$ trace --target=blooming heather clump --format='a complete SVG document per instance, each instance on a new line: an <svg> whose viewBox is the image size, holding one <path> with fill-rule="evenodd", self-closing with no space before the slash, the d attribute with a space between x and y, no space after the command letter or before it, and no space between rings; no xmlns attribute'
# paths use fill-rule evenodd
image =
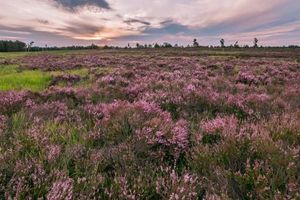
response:
<svg viewBox="0 0 300 200"><path fill-rule="evenodd" d="M39 190L46 182L46 172L42 164L37 161L28 159L29 160L21 161L17 161L15 165L13 168L14 173L10 180L9 181L7 187L11 190L7 190L6 197L5 199L20 199L24 196L29 196L31 195L30 191Z"/></svg>
<svg viewBox="0 0 300 200"><path fill-rule="evenodd" d="M155 104L141 101L131 104L127 102L118 101L110 104L90 105L85 106L84 109L94 120L99 127L103 130L107 130L106 135L98 136L94 135L96 138L109 136L119 137L115 134L121 134L118 132L124 132L123 128L131 128L127 130L136 135L138 140L145 140L150 145L161 145L169 148L176 157L188 146L188 133L187 122L183 120L180 120L174 123L169 113L163 111ZM125 123L126 127L120 126L120 125ZM112 133L114 129L116 132Z"/></svg>
<svg viewBox="0 0 300 200"><path fill-rule="evenodd" d="M73 180L69 178L65 178L65 179L58 180L53 183L51 188L48 194L47 195L47 199L52 200L69 200L73 199Z"/></svg>
<svg viewBox="0 0 300 200"><path fill-rule="evenodd" d="M1 135L4 131L6 127L6 123L7 119L4 115L0 115L0 137Z"/></svg>
<svg viewBox="0 0 300 200"><path fill-rule="evenodd" d="M98 105L88 104L83 107L83 109L94 121L99 123L102 119L103 119L104 115L102 111L103 109L102 110L102 105Z"/></svg>
<svg viewBox="0 0 300 200"><path fill-rule="evenodd" d="M108 76L102 77L101 81L104 83L109 84L113 84L115 82L115 78L109 75Z"/></svg>
<svg viewBox="0 0 300 200"><path fill-rule="evenodd" d="M144 101L137 101L139 102L135 102L134 105L136 108L141 109L147 114L156 113L161 113L162 111L160 107L156 104L155 103L151 103Z"/></svg>
<svg viewBox="0 0 300 200"><path fill-rule="evenodd" d="M35 106L36 105L34 101L31 99L27 99L24 106L28 108L31 108Z"/></svg>
<svg viewBox="0 0 300 200"><path fill-rule="evenodd" d="M187 93L191 93L196 91L196 87L192 84L189 84L186 88Z"/></svg>
<svg viewBox="0 0 300 200"><path fill-rule="evenodd" d="M138 199L134 193L135 192L130 189L129 190L129 185L127 179L126 181L126 177L116 177L114 180L115 183L120 187L120 191L118 195L117 194L118 198L123 199L134 200ZM112 196L111 193L115 193L115 191L112 191L106 190L106 194L108 194L108 196Z"/></svg>
<svg viewBox="0 0 300 200"><path fill-rule="evenodd" d="M26 92L15 92L12 91L8 92L0 92L0 113L4 113L11 114L14 112L18 111L22 106L23 101L26 96Z"/></svg>
<svg viewBox="0 0 300 200"><path fill-rule="evenodd" d="M47 155L48 153L47 158L49 162L51 162L55 160L57 158L58 158L61 152L61 147L58 145L49 145L46 147L47 151Z"/></svg>
<svg viewBox="0 0 300 200"><path fill-rule="evenodd" d="M156 182L156 192L161 195L164 199L177 200L181 199L185 199L189 200L196 199L197 193L198 182L198 178L194 175L193 174L185 173L183 175L179 175L173 170L169 168L162 168L162 172L169 175L161 177L160 176Z"/></svg>
<svg viewBox="0 0 300 200"><path fill-rule="evenodd" d="M227 117L218 117L214 119L203 122L202 122L200 126L203 132L206 133L211 134L218 133L225 137L237 137L238 132L237 131L238 126L238 122L236 118L234 116L231 116Z"/></svg>
<svg viewBox="0 0 300 200"><path fill-rule="evenodd" d="M141 82L139 83L133 84L128 86L125 90L125 92L129 99L133 99L138 98L138 97L141 93L143 95L147 90L148 84Z"/></svg>
<svg viewBox="0 0 300 200"><path fill-rule="evenodd" d="M60 122L66 119L67 119L68 108L65 103L57 102L46 103L41 105L36 105L32 107L30 111L30 115L33 117L37 117L38 116L39 118L46 119L53 118L56 122Z"/></svg>
<svg viewBox="0 0 300 200"><path fill-rule="evenodd" d="M172 129L173 136L170 142L173 144L177 145L178 148L186 149L188 145L188 131L187 122L183 120L181 120L175 123L173 128Z"/></svg>
<svg viewBox="0 0 300 200"><path fill-rule="evenodd" d="M236 81L238 83L249 84L247 85L257 84L258 82L258 80L255 75L250 72L240 72L238 75L238 77Z"/></svg>
<svg viewBox="0 0 300 200"><path fill-rule="evenodd" d="M81 89L77 89L70 87L51 87L45 91L41 92L41 97L42 95L43 99L55 101L64 101L68 103L78 104L79 103L80 104L86 101L90 96L90 94L85 91L87 90Z"/></svg>

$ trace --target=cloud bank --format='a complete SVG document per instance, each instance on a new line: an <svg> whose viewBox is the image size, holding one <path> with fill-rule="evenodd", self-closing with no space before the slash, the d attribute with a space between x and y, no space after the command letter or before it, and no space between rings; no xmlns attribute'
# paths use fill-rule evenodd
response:
<svg viewBox="0 0 300 200"><path fill-rule="evenodd" d="M72 10L76 10L74 9L82 7L87 6L95 6L100 8L109 9L110 9L110 7L107 1L103 0L52 0L55 2L59 5L64 6L62 7Z"/></svg>
<svg viewBox="0 0 300 200"><path fill-rule="evenodd" d="M0 39L17 39L27 41L35 40L35 44L52 46L73 45L88 45L92 43L102 44L125 45L138 42L143 43L166 42L176 43L185 45L191 43L193 38L197 38L204 45L217 45L220 38L224 38L227 44L239 40L241 44L251 44L254 37L258 37L262 45L282 45L295 44L300 45L300 1L296 0L197 0L154 0L150 1L130 0L16 0L1 2L0 13Z"/></svg>

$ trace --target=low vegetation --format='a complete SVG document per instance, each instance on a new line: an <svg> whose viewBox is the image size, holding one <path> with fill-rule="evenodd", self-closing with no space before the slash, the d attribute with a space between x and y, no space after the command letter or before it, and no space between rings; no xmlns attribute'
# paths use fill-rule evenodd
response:
<svg viewBox="0 0 300 200"><path fill-rule="evenodd" d="M252 51L249 56L215 55L206 55L202 52L186 50L168 51L142 51L138 55L133 51L107 52L91 51L78 53L50 54L44 53L23 57L1 67L0 78L5 87L0 93L0 199L175 199L300 199L300 102L300 78L299 64L295 62L294 53L282 51L280 59L277 52L260 52L258 57ZM13 85L14 80L20 86Z"/></svg>
<svg viewBox="0 0 300 200"><path fill-rule="evenodd" d="M18 67L10 65L5 65L7 66L0 66L0 90L20 90L25 89L35 91L39 91L44 89L49 85L51 78L51 76L38 70L19 70Z"/></svg>

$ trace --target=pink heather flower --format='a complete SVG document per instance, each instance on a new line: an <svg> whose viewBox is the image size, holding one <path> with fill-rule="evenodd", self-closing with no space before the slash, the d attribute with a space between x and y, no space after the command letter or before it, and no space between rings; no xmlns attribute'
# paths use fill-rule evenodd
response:
<svg viewBox="0 0 300 200"><path fill-rule="evenodd" d="M202 126L201 126L204 132L209 133L214 133L218 131L222 131L222 130L225 126L226 124L225 119L221 118L222 117L218 117L214 119L206 122L202 123Z"/></svg>
<svg viewBox="0 0 300 200"><path fill-rule="evenodd" d="M44 104L38 105L36 105L32 107L30 115L33 117L36 116L38 116L44 119L47 118L52 117L54 118L56 122L60 122L66 119L67 118L68 108L66 104L58 101L54 101L56 102L48 102Z"/></svg>
<svg viewBox="0 0 300 200"><path fill-rule="evenodd" d="M238 107L243 108L245 107L244 102L245 104L245 98L241 95L233 95L229 94L226 99L227 104L231 106L236 106Z"/></svg>
<svg viewBox="0 0 300 200"><path fill-rule="evenodd" d="M133 191L129 188L129 185L126 179L126 177L116 177L114 180L116 184L120 187L121 191L121 194L120 192L119 197L122 199L133 200L137 199L136 195L132 192L135 192Z"/></svg>
<svg viewBox="0 0 300 200"><path fill-rule="evenodd" d="M74 88L70 87L55 87L54 86L50 87L50 88L41 94L45 97L56 95L54 96L69 96L74 95L76 94L76 90Z"/></svg>
<svg viewBox="0 0 300 200"><path fill-rule="evenodd" d="M59 157L59 156L61 152L61 147L58 145L48 145L46 149L47 149L48 153L47 158L49 162L53 161L54 160Z"/></svg>
<svg viewBox="0 0 300 200"><path fill-rule="evenodd" d="M163 176L158 178L156 182L156 192L165 197L165 199L175 200L186 199L196 199L198 182L199 182L197 176L187 173L185 173L181 175L177 174L176 171L170 168L162 168L162 173L164 174Z"/></svg>
<svg viewBox="0 0 300 200"><path fill-rule="evenodd" d="M135 98L139 96L138 95L141 93L145 93L144 92L147 88L148 84L144 83L139 83L141 82L134 84L133 85L129 85L125 90L126 94L131 97Z"/></svg>
<svg viewBox="0 0 300 200"><path fill-rule="evenodd" d="M115 78L110 75L108 75L101 78L102 83L103 82L109 84L111 84L115 82Z"/></svg>
<svg viewBox="0 0 300 200"><path fill-rule="evenodd" d="M172 132L173 136L170 141L172 144L176 144L179 148L183 149L187 148L188 142L188 131L187 122L184 120L178 120L180 121L176 122L172 129Z"/></svg>
<svg viewBox="0 0 300 200"><path fill-rule="evenodd" d="M0 92L0 114L1 112L4 113L14 111L22 106L22 104L27 94L26 92L20 92L10 91L8 92Z"/></svg>
<svg viewBox="0 0 300 200"><path fill-rule="evenodd" d="M73 199L73 180L70 178L65 178L67 179L59 180L53 183L51 188L47 196L47 199L50 200L69 200Z"/></svg>
<svg viewBox="0 0 300 200"><path fill-rule="evenodd" d="M146 113L161 112L161 109L157 105L153 103L149 103L145 101L139 101L133 104L137 107L141 107Z"/></svg>
<svg viewBox="0 0 300 200"><path fill-rule="evenodd" d="M83 108L85 112L97 122L98 122L103 119L104 115L104 113L102 111L103 109L101 104L96 105L88 104L87 106L86 104Z"/></svg>
<svg viewBox="0 0 300 200"><path fill-rule="evenodd" d="M4 131L6 126L6 122L7 118L3 115L0 115L0 137L1 135Z"/></svg>
<svg viewBox="0 0 300 200"><path fill-rule="evenodd" d="M238 75L238 77L236 81L240 83L252 85L250 84L256 84L258 83L258 79L256 77L252 72L248 71L244 72L240 72Z"/></svg>
<svg viewBox="0 0 300 200"><path fill-rule="evenodd" d="M201 127L204 132L207 133L213 134L214 133L220 133L224 136L231 136L236 134L237 132L238 120L233 116L229 116L231 117L218 117L212 120L211 120L201 123Z"/></svg>
<svg viewBox="0 0 300 200"><path fill-rule="evenodd" d="M27 99L25 103L25 106L29 108L31 108L35 106L35 102L30 99Z"/></svg>
<svg viewBox="0 0 300 200"><path fill-rule="evenodd" d="M192 84L190 84L186 87L186 91L189 93L195 92L196 91L196 87Z"/></svg>
<svg viewBox="0 0 300 200"><path fill-rule="evenodd" d="M256 103L264 102L268 100L269 100L270 96L264 93L262 94L251 94L247 97L247 101L258 102Z"/></svg>

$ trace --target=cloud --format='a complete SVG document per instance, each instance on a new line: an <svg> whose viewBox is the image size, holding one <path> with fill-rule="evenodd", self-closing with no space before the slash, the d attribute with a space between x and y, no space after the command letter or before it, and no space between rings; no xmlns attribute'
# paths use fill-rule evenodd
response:
<svg viewBox="0 0 300 200"><path fill-rule="evenodd" d="M127 23L125 24L131 25L135 23L139 23L147 26L151 25L151 23L143 20L135 19L128 19L123 21L125 22L123 23Z"/></svg>
<svg viewBox="0 0 300 200"><path fill-rule="evenodd" d="M103 27L90 24L87 24L82 22L78 22L74 21L76 22L69 22L65 27L61 28L58 29L58 31L64 32L75 35L79 35L94 34L99 32L104 29Z"/></svg>
<svg viewBox="0 0 300 200"><path fill-rule="evenodd" d="M190 31L190 29L189 27L176 22L170 21L164 21L160 24L162 24L162 27L156 28L151 27L144 30L143 33L150 34L171 34L186 33Z"/></svg>
<svg viewBox="0 0 300 200"><path fill-rule="evenodd" d="M60 5L69 10L71 10L73 11L77 9L78 8L86 6L93 6L106 9L110 9L110 6L106 0L52 0L54 1L59 5Z"/></svg>
<svg viewBox="0 0 300 200"><path fill-rule="evenodd" d="M51 23L47 20L41 19L37 19L37 23L38 22L42 24L46 24L44 25L49 24Z"/></svg>

